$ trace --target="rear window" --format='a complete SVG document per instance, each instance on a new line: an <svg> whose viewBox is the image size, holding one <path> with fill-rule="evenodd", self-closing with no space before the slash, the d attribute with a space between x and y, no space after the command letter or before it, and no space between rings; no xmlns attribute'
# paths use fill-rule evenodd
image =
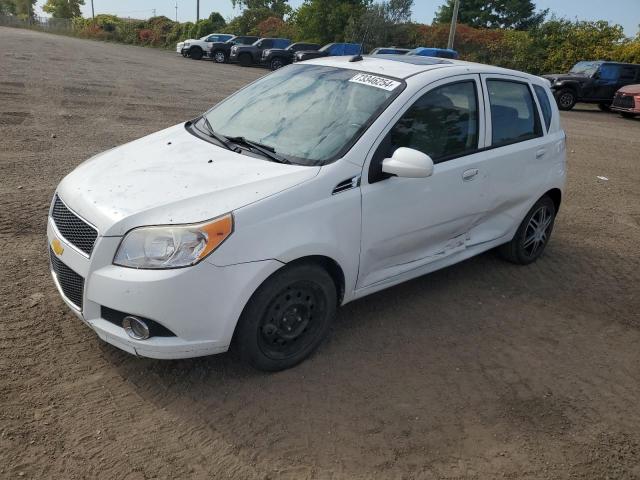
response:
<svg viewBox="0 0 640 480"><path fill-rule="evenodd" d="M552 109L550 101L547 93L545 89L538 85L533 85L534 89L543 114L546 126L547 132L550 127L552 115Z"/></svg>
<svg viewBox="0 0 640 480"><path fill-rule="evenodd" d="M528 84L515 81L494 79L487 82L490 104L492 124L492 146L502 146L538 137L542 135L540 123L530 89Z"/></svg>

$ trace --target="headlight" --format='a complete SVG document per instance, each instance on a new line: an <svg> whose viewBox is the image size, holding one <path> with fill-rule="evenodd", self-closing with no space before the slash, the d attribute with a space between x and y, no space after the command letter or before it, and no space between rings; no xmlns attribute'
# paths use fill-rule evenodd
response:
<svg viewBox="0 0 640 480"><path fill-rule="evenodd" d="M263 50L262 56L265 57L266 57L270 54L270 50Z"/></svg>
<svg viewBox="0 0 640 480"><path fill-rule="evenodd" d="M141 227L132 230L124 236L112 262L116 265L133 268L152 269L165 269L185 267L194 265L206 257L222 244L233 231L233 216L228 214L210 221L198 224Z"/></svg>
<svg viewBox="0 0 640 480"><path fill-rule="evenodd" d="M189 42L185 42L183 45L184 47L185 45L185 47L190 45L190 43Z"/></svg>

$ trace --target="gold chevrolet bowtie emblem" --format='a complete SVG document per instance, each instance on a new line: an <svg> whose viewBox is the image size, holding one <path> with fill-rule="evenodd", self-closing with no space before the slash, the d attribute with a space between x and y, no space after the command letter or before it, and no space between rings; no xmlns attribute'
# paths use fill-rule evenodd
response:
<svg viewBox="0 0 640 480"><path fill-rule="evenodd" d="M64 248L61 242L56 238L54 238L51 243L52 250L53 250L56 255L60 256L64 252Z"/></svg>

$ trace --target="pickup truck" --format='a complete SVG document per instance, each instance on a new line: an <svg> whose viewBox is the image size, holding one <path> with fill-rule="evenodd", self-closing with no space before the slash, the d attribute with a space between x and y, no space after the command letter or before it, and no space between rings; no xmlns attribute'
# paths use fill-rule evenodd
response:
<svg viewBox="0 0 640 480"><path fill-rule="evenodd" d="M234 36L234 35L213 33L200 38L201 39L188 39L183 42L179 42L176 46L176 52L181 54L185 57L189 57L195 60L199 60L204 56L209 54L212 44L216 42L225 42Z"/></svg>
<svg viewBox="0 0 640 480"><path fill-rule="evenodd" d="M544 75L544 77L551 82L551 89L555 97L560 110L571 110L577 102L596 103L602 111L608 111L614 98L615 93L622 87L640 82L640 65L605 61L581 61L574 65L568 73Z"/></svg>
<svg viewBox="0 0 640 480"><path fill-rule="evenodd" d="M346 43L330 43L317 50L300 51L295 54L294 61L297 62L317 58L329 56L335 56L356 55L361 53L362 47L360 44Z"/></svg>
<svg viewBox="0 0 640 480"><path fill-rule="evenodd" d="M293 63L295 53L299 51L315 51L320 49L320 45L311 43L298 42L288 46L288 47L284 49L272 48L263 50L262 53L261 63L272 70L276 70L286 65Z"/></svg>
<svg viewBox="0 0 640 480"><path fill-rule="evenodd" d="M237 62L244 66L249 66L261 63L262 53L265 49L270 49L274 48L279 49L283 49L287 47L291 44L291 40L279 38L261 38L251 45L236 45L231 48L229 60L231 62Z"/></svg>
<svg viewBox="0 0 640 480"><path fill-rule="evenodd" d="M260 38L256 36L235 36L225 41L212 43L209 55L215 63L227 63L229 60L231 48L235 45L250 45L257 41Z"/></svg>

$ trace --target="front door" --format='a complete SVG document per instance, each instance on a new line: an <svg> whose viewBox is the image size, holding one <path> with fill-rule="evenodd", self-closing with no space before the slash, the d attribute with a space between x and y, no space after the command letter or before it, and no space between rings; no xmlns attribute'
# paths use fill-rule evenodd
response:
<svg viewBox="0 0 640 480"><path fill-rule="evenodd" d="M485 165L491 152L481 151L485 141L485 117L479 75L462 75L434 83L416 95L396 117L366 164L362 191L362 233L360 267L357 287L362 288L390 280L465 249L468 241L468 232L485 217L492 201ZM413 148L429 155L435 163L433 175L427 178L407 178L389 177L381 171L382 159L391 156L398 147Z"/></svg>

